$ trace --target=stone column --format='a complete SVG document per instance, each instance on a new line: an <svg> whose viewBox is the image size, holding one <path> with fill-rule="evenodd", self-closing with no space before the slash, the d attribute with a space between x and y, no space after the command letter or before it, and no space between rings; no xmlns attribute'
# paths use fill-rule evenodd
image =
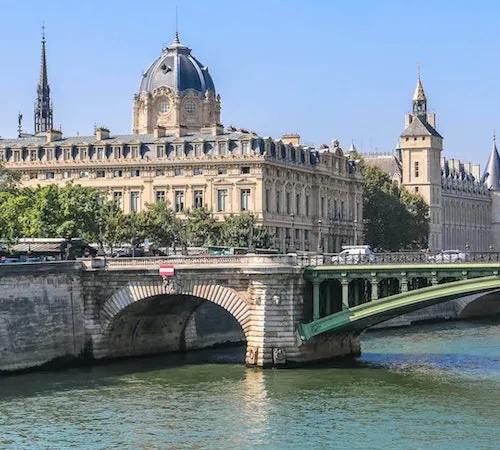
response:
<svg viewBox="0 0 500 450"><path fill-rule="evenodd" d="M438 284L437 273L435 272L431 272L431 282L432 286L434 286Z"/></svg>
<svg viewBox="0 0 500 450"><path fill-rule="evenodd" d="M402 272L401 275L401 293L409 292L408 291L408 281L406 272Z"/></svg>
<svg viewBox="0 0 500 450"><path fill-rule="evenodd" d="M341 282L342 286L342 304L343 310L350 308L349 307L349 280L342 273L342 278Z"/></svg>
<svg viewBox="0 0 500 450"><path fill-rule="evenodd" d="M320 318L320 282L322 282L318 279L313 280L313 320L316 320Z"/></svg>
<svg viewBox="0 0 500 450"><path fill-rule="evenodd" d="M377 300L378 298L378 280L376 274L377 273L371 273L372 278L371 279L371 288L372 286L371 295L371 300Z"/></svg>

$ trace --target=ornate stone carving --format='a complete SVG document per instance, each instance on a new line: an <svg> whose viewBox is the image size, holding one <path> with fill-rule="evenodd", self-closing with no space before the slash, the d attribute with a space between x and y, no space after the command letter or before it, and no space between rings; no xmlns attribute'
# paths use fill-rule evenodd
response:
<svg viewBox="0 0 500 450"><path fill-rule="evenodd" d="M182 284L178 275L174 275L174 276L163 277L163 287L166 294L178 294L182 292Z"/></svg>
<svg viewBox="0 0 500 450"><path fill-rule="evenodd" d="M247 365L257 365L258 359L258 348L254 347L248 347L247 356L246 361Z"/></svg>
<svg viewBox="0 0 500 450"><path fill-rule="evenodd" d="M273 363L276 365L282 365L286 364L286 355L284 349L282 348L276 347L278 348L273 348Z"/></svg>

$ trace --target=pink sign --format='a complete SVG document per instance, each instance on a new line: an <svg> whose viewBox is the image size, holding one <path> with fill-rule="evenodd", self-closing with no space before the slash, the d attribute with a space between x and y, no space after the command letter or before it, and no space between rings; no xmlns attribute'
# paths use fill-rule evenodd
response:
<svg viewBox="0 0 500 450"><path fill-rule="evenodd" d="M160 265L159 271L159 275L162 276L173 276L174 274L174 266L172 265Z"/></svg>

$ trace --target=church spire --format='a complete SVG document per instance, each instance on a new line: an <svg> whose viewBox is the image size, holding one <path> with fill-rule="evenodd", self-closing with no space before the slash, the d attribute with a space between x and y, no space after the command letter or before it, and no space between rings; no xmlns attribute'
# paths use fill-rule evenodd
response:
<svg viewBox="0 0 500 450"><path fill-rule="evenodd" d="M494 132L493 137L493 145L491 153L486 167L483 176L483 181L487 187L491 190L500 190L500 156L499 156L496 144L496 136Z"/></svg>
<svg viewBox="0 0 500 450"><path fill-rule="evenodd" d="M41 58L40 77L37 90L37 98L35 102L34 121L34 130L35 134L42 133L52 129L53 127L53 111L50 99L50 87L48 81L46 55L46 50L45 27L42 25L42 47Z"/></svg>

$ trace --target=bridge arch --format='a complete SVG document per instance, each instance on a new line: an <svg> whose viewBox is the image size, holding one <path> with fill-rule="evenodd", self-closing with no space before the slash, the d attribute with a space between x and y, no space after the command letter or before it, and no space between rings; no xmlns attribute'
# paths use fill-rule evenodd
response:
<svg viewBox="0 0 500 450"><path fill-rule="evenodd" d="M239 324L247 341L251 316L248 306L248 301L244 293L238 292L234 289L217 284L214 280L191 280L182 278L182 286L175 292L168 292L163 285L162 280L131 281L125 286L114 293L102 306L100 313L101 332L94 353L96 357L119 356L111 353L110 341L115 323L125 311L140 305L139 304L156 298L167 299L189 298L193 300L185 311L184 316L179 324L184 332L189 319L203 301L208 301L226 310Z"/></svg>

